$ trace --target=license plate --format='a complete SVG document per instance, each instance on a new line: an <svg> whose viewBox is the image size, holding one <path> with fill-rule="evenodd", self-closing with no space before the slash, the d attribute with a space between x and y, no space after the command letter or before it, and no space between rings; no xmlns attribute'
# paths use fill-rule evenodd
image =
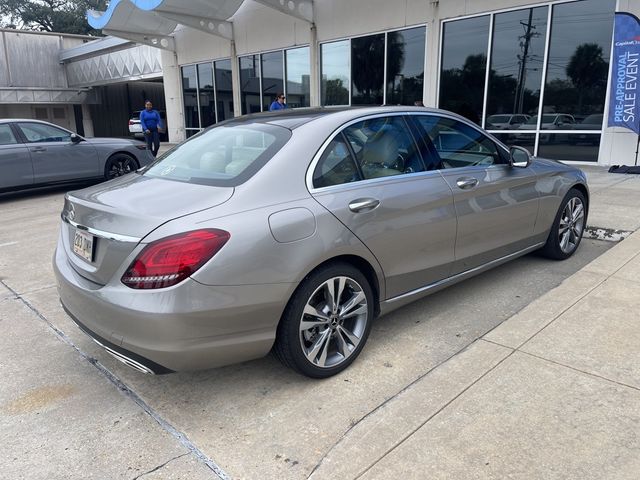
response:
<svg viewBox="0 0 640 480"><path fill-rule="evenodd" d="M73 249L74 253L89 262L93 262L93 256L94 236L88 233L81 230L76 230L75 233Z"/></svg>

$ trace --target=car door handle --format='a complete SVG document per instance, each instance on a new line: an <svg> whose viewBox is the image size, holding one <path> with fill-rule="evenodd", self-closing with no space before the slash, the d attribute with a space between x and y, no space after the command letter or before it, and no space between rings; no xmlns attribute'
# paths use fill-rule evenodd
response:
<svg viewBox="0 0 640 480"><path fill-rule="evenodd" d="M476 178L464 177L463 178L459 178L456 183L459 188L462 189L469 189L475 187L479 182Z"/></svg>
<svg viewBox="0 0 640 480"><path fill-rule="evenodd" d="M44 147L33 147L32 149L31 147L31 152L42 152L46 151L46 148Z"/></svg>
<svg viewBox="0 0 640 480"><path fill-rule="evenodd" d="M352 212L356 213L373 210L379 206L380 202L379 200L371 198L365 198L363 199L356 199L349 203L349 208Z"/></svg>

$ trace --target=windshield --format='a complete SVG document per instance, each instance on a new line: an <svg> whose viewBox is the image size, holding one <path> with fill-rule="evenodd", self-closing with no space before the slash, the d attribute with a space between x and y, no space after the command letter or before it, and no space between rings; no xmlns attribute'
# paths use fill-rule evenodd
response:
<svg viewBox="0 0 640 480"><path fill-rule="evenodd" d="M240 124L236 123L208 129L174 148L143 170L142 175L185 182L216 186L236 186L244 182L254 174L289 140L291 133L287 128L257 123L249 124Z"/></svg>

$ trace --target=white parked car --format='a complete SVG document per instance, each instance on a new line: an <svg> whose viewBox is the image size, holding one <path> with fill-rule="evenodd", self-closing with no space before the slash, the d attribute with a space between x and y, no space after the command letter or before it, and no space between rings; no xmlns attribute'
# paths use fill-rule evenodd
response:
<svg viewBox="0 0 640 480"><path fill-rule="evenodd" d="M517 129L531 118L529 115L521 114L496 114L488 117L487 119L485 128L488 130L513 130Z"/></svg>

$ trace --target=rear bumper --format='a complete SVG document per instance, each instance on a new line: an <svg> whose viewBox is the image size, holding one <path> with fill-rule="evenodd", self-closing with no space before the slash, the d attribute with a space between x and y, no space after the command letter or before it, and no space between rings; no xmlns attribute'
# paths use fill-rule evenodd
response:
<svg viewBox="0 0 640 480"><path fill-rule="evenodd" d="M278 322L295 285L277 284L216 287L203 285L190 279L170 288L154 290L133 290L117 282L101 286L82 277L72 268L65 252L59 245L54 256L53 264L61 303L69 315L82 330L118 359L141 371L147 369L152 373L163 373L211 368L258 358L267 354L273 345ZM137 362L141 368L125 360Z"/></svg>

